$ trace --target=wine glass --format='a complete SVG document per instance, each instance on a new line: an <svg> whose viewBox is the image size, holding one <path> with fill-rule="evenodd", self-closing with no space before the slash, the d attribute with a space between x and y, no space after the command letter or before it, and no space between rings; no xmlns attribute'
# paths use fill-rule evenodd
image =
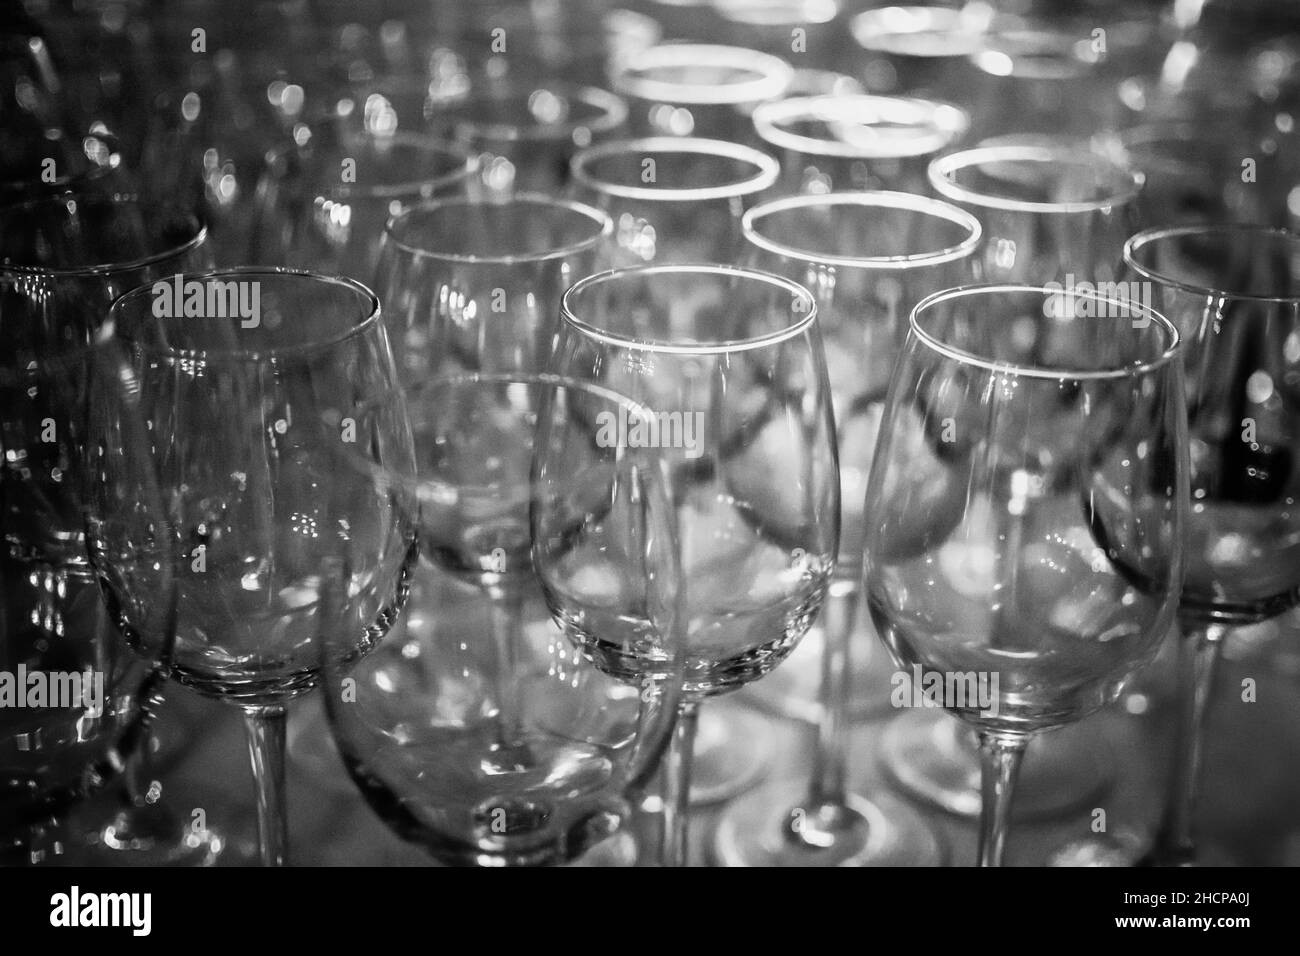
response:
<svg viewBox="0 0 1300 956"><path fill-rule="evenodd" d="M977 269L982 280L1059 285L1064 290L1108 293L1106 283L1120 279L1123 242L1135 229L1143 177L1113 158L1079 148L1061 137L1038 137L1036 142L977 147L940 157L931 164L929 175L937 194L976 215L984 231ZM895 718L880 737L883 767L904 790L959 816L976 816L982 805L977 741L964 725L933 709L912 709ZM1032 742L1020 784L1016 812L1019 819L1051 818L1083 804L1108 787L1114 776L1114 761L1107 741L1083 728L1066 727Z"/></svg>
<svg viewBox="0 0 1300 956"><path fill-rule="evenodd" d="M868 89L885 93L924 97L968 103L975 71L968 58L980 49L984 35L993 19L993 10L988 4L970 3L959 8L932 6L888 6L859 12L850 21L851 34L866 54L860 70Z"/></svg>
<svg viewBox="0 0 1300 956"><path fill-rule="evenodd" d="M413 383L459 371L540 371L545 363L563 290L581 277L598 270L607 255L613 224L604 212L580 203L520 193L500 201L479 201L457 197L420 204L393 218L385 229L376 276L376 291L386 305L386 318L403 381Z"/></svg>
<svg viewBox="0 0 1300 956"><path fill-rule="evenodd" d="M861 95L795 97L759 105L752 114L757 135L781 160L783 173L780 189L787 193L821 193L871 189L892 189L920 193L925 192L927 165L935 155L949 148L968 131L969 117L961 110L948 104L914 98Z"/></svg>
<svg viewBox="0 0 1300 956"><path fill-rule="evenodd" d="M1118 279L1120 255L1124 241L1137 230L1137 201L1145 181L1141 173L1109 156L1079 148L1072 141L1058 137L1033 143L979 147L942 156L930 163L929 177L932 188L941 197L974 213L984 227L983 277L989 281L1038 283L1071 281L1096 283Z"/></svg>
<svg viewBox="0 0 1300 956"><path fill-rule="evenodd" d="M418 507L420 561L405 618L377 651L362 661L340 654L329 634L322 635L326 711L344 763L374 810L397 832L448 864L490 866L553 864L569 861L622 827L637 793L657 766L673 729L683 656L675 619L678 575L675 518L654 450L627 443L617 428L649 420L645 409L608 389L537 373L489 372L431 378L406 390L417 454L414 472L397 474L364 461L358 470ZM485 616L428 603L418 586L435 568L487 597ZM644 667L631 671L614 669L573 637L579 627L583 635L643 657ZM565 630L536 615L542 591L565 620ZM363 407L354 416L363 423L371 414Z"/></svg>
<svg viewBox="0 0 1300 956"><path fill-rule="evenodd" d="M785 96L793 79L794 69L781 58L752 49L707 43L665 42L628 57L612 80L612 88L628 102L630 130L637 136L694 136L744 143L754 139L749 115L757 104Z"/></svg>
<svg viewBox="0 0 1300 956"><path fill-rule="evenodd" d="M383 231L389 218L416 203L437 197L473 195L478 168L476 159L462 148L424 136L388 128L391 118L381 112L369 118L367 132L356 135L323 136L271 155L258 183L250 255L253 261L269 265L309 269L332 274L342 272L368 280L374 275Z"/></svg>
<svg viewBox="0 0 1300 956"><path fill-rule="evenodd" d="M255 782L261 860L265 866L286 863L284 736L287 703L310 690L320 678L312 635L328 631L362 654L386 631L402 602L406 569L413 558L414 527L403 512L337 462L342 446L361 445L376 462L397 467L411 458L410 436L388 339L374 294L352 280L281 270L239 269L203 274L186 273L130 292L116 302L109 315L135 366L142 414L150 431L167 504L173 554L178 562L176 639L168 674L174 681L243 709ZM131 578L113 582L113 599L140 640L153 640L162 624ZM347 548L352 584L346 598L325 609L320 594L333 548ZM383 403L393 427L379 437L360 431L346 411L364 402Z"/></svg>
<svg viewBox="0 0 1300 956"><path fill-rule="evenodd" d="M1300 237L1285 231L1258 226L1199 224L1146 230L1130 238L1123 252L1129 281L1177 325L1184 338L1191 467L1186 579L1179 608L1180 720L1166 809L1147 862L1161 865L1188 865L1197 861L1193 822L1204 723L1216 661L1228 629L1272 618L1300 602L1300 567L1295 563L1298 518L1290 505L1300 493L1300 475L1292 464L1300 448L1300 419L1292 401L1291 370L1298 360L1294 344L1300 319Z"/></svg>
<svg viewBox="0 0 1300 956"><path fill-rule="evenodd" d="M890 386L866 498L867 523L863 587L872 619L898 665L913 674L913 687L900 701L911 706L943 707L979 732L984 796L979 845L979 865L1002 865L1017 770L1031 735L1079 720L1113 700L1130 674L1154 657L1174 617L1182 578L1188 499L1187 424L1177 330L1168 320L1137 302L1042 287L992 285L958 288L927 297L912 311L910 331Z"/></svg>
<svg viewBox="0 0 1300 956"><path fill-rule="evenodd" d="M516 80L470 93L433 111L430 121L433 133L460 145L477 156L486 188L494 195L507 195L514 191L559 194L568 184L571 157L580 149L616 136L626 124L627 107L619 97L597 87L583 87L559 81L526 83Z"/></svg>
<svg viewBox="0 0 1300 956"><path fill-rule="evenodd" d="M655 415L656 429L629 439L658 448L670 466L681 540L686 654L683 697L664 801L669 830L664 862L683 865L686 858L686 812L695 722L701 703L760 679L788 657L816 617L831 582L839 534L839 477L831 400L814 299L801 285L768 273L726 266L666 265L613 271L584 279L565 293L551 368L558 374L611 387L648 407ZM584 634L584 646L634 670L633 652ZM608 614L627 614L615 601Z"/></svg>
<svg viewBox="0 0 1300 956"><path fill-rule="evenodd" d="M739 218L756 197L776 183L780 168L775 159L755 149L732 142L684 137L653 137L633 140L619 140L593 146L578 153L572 161L572 196L607 212L614 223L614 265L634 266L652 262L734 262L743 245Z"/></svg>
<svg viewBox="0 0 1300 956"><path fill-rule="evenodd" d="M58 502L44 517L68 519L67 535L79 534L83 549L79 559L38 548L19 549L12 540L0 556L0 670L6 683L0 715L0 861L36 864L72 850L64 833L66 811L136 764L158 699L159 665L170 654L168 635L131 653L118 627L119 609L102 594L95 577L113 574L134 577L149 589L150 602L164 614L174 599L173 569L157 530L166 523L142 421L136 413L131 373L111 338L96 330L89 341L48 348L22 372L24 390L42 402L44 454L21 465L22 443L8 443L20 433L7 421L0 448L13 470L3 478L7 497L16 497L20 482L29 484L36 500ZM129 497L133 507L110 529L100 519L105 497Z"/></svg>
<svg viewBox="0 0 1300 956"><path fill-rule="evenodd" d="M725 811L716 839L719 859L732 864L867 865L884 863L933 864L942 856L938 840L916 812L886 796L861 797L846 790L846 739L852 715L889 705L889 678L870 663L853 637L861 632L856 609L865 516L861 510L889 377L904 336L907 312L929 293L972 281L982 231L975 217L942 201L896 192L840 193L773 200L751 209L744 218L749 264L803 283L817 298L837 430L841 489L841 533L835 585L831 587L826 621L777 673L754 688L753 695L781 713L812 718L817 727L811 783L802 794L787 786L759 789ZM812 700L804 702L801 688L821 683ZM789 825L802 818L799 830Z"/></svg>

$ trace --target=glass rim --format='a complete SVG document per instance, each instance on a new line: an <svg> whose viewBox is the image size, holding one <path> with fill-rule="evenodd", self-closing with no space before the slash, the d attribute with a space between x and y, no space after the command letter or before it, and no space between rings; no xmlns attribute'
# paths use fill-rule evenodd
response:
<svg viewBox="0 0 1300 956"><path fill-rule="evenodd" d="M436 190L471 178L480 172L480 161L477 154L459 144L425 134L399 130L393 134L377 135L372 133L350 134L340 146L346 155L348 141L362 140L376 143L386 142L405 147L412 147L431 153L439 153L453 157L461 164L456 168L436 176L364 187L356 183L332 183L320 192L331 200L354 199L401 199L424 190ZM271 151L265 168L269 168L282 159L312 146L310 141L304 146L286 146ZM327 149L334 144L324 144Z"/></svg>
<svg viewBox="0 0 1300 956"><path fill-rule="evenodd" d="M1086 59L1078 53L1082 39L1065 30L1042 21L1029 21L1018 23L1013 22L985 31L981 46L967 54L968 61L981 72L998 77L1018 77L1030 80L1060 81L1084 77L1097 66L1099 61ZM1055 68L1024 69L1025 61L1042 61L1051 63Z"/></svg>
<svg viewBox="0 0 1300 956"><path fill-rule="evenodd" d="M1151 373L1168 364L1178 356L1181 346L1181 337L1176 326L1158 311L1140 303L1103 296L1097 293L1084 293L1041 286L1007 283L1003 284L971 284L931 293L915 305L909 315L909 330L925 346L949 359L992 372L1042 380L1100 381L1130 378ZM1043 298L1063 295L1118 307L1132 314L1142 315L1155 324L1167 335L1168 343L1158 356L1151 360L1106 369L1049 369L1044 367L997 361L945 343L921 326L920 319L922 313L943 302L982 295L1008 293L1032 294Z"/></svg>
<svg viewBox="0 0 1300 956"><path fill-rule="evenodd" d="M661 354L690 355L715 355L746 351L769 346L794 338L812 327L817 315L816 299L805 287L796 282L765 271L721 264L658 264L609 270L583 278L566 290L561 299L560 315L563 323L571 326L583 335L607 345ZM630 338L598 327L579 317L573 306L575 299L594 287L631 277L650 277L661 273L710 275L757 281L785 290L807 306L798 320L785 328L750 338L716 342L680 343Z"/></svg>
<svg viewBox="0 0 1300 956"><path fill-rule="evenodd" d="M787 90L795 74L792 66L774 55L739 46L681 41L669 41L641 50L622 63L612 81L614 92L638 99L685 105L745 105L779 97ZM683 66L687 67L716 66L758 75L756 79L722 85L699 83L680 83L634 75L648 71Z"/></svg>
<svg viewBox="0 0 1300 956"><path fill-rule="evenodd" d="M700 201L748 196L765 190L776 183L780 173L780 165L776 159L757 149L730 141L696 137L655 136L610 141L585 148L574 155L570 161L570 172L575 182L601 194L622 198L664 201L685 200ZM626 185L596 178L587 171L588 164L616 156L637 153L684 153L709 156L749 163L758 170L753 176L724 185L665 189Z"/></svg>
<svg viewBox="0 0 1300 956"><path fill-rule="evenodd" d="M1098 153L1073 149L1063 142L1059 147L1032 144L987 146L965 149L937 157L928 166L927 177L931 185L941 196L952 201L1003 211L1060 214L1075 214L1100 211L1125 206L1134 201L1142 190L1145 180L1142 173ZM986 194L958 185L948 174L989 163L1008 161L1091 166L1095 169L1104 167L1129 179L1129 187L1100 199L1081 201L1055 202L1024 200Z"/></svg>
<svg viewBox="0 0 1300 956"><path fill-rule="evenodd" d="M773 146L813 155L855 159L883 158L888 159L929 155L949 146L970 128L970 119L966 111L950 103L925 98L864 93L845 93L793 97L761 104L755 108L752 118L756 133L765 142ZM913 127L926 133L909 144L905 140L896 144L907 148L872 148L840 139L813 136L792 132L777 125L784 120L805 117L827 122L841 122L869 125L861 122L862 109L877 109L873 116L892 125L905 121L909 110L922 121Z"/></svg>
<svg viewBox="0 0 1300 956"><path fill-rule="evenodd" d="M713 7L719 16L731 23L757 27L773 27L822 26L831 22L843 7L842 0L788 0L783 4L768 3L730 2L726 0L715 0ZM767 16L762 15L768 10L773 11L773 15Z"/></svg>
<svg viewBox="0 0 1300 956"><path fill-rule="evenodd" d="M471 94L448 105L452 128L459 132L492 140L515 141L569 139L580 129L586 129L597 135L618 129L628 119L628 107L620 96L598 87L561 81L533 83L509 82L500 93L494 90L481 95ZM473 116L456 116L455 111L493 102L512 102L529 87L529 93L542 89L561 92L567 99L579 101L600 111L600 115L589 121L567 120L556 123L543 123L539 121L524 123L485 121Z"/></svg>
<svg viewBox="0 0 1300 956"><path fill-rule="evenodd" d="M765 251L810 263L821 263L852 268L887 270L904 270L959 261L975 252L983 236L982 226L974 215L944 201L914 194L894 191L846 191L782 198L764 202L747 211L742 218L742 233L748 242ZM758 220L793 209L833 206L900 209L942 219L967 229L968 237L956 245L937 250L893 256L822 255L781 243L762 234L757 227Z"/></svg>
<svg viewBox="0 0 1300 956"><path fill-rule="evenodd" d="M405 255L418 259L429 259L466 264L489 264L506 265L530 262L540 262L572 255L594 247L613 233L613 221L606 212L584 203L539 193L519 192L502 199L488 199L460 196L437 198L410 205L388 219L384 229L384 238ZM593 236L539 253L516 253L505 255L479 255L443 252L421 247L398 237L395 228L414 214L456 207L500 207L515 206L543 206L553 210L563 210L584 216L599 228Z"/></svg>
<svg viewBox="0 0 1300 956"><path fill-rule="evenodd" d="M161 251L121 262L111 262L75 267L50 267L17 263L0 258L0 274L31 276L75 277L102 276L142 269L191 252L200 247L207 239L208 225L198 213L176 206L141 199L133 195L102 194L74 192L40 197L2 205L0 212L16 212L26 208L44 204L91 201L113 206L132 206L164 212L173 212L193 228L193 234L186 240Z"/></svg>
<svg viewBox="0 0 1300 956"><path fill-rule="evenodd" d="M1242 293L1202 286L1176 279L1165 273L1137 261L1136 254L1142 248L1153 243L1195 235L1206 236L1223 233L1287 241L1295 246L1296 256L1300 258L1300 235L1285 228L1257 224L1206 222L1149 228L1128 237L1123 246L1123 263L1145 279L1199 297L1260 303L1300 305L1300 292L1291 295L1271 296Z"/></svg>
<svg viewBox="0 0 1300 956"><path fill-rule="evenodd" d="M850 31L859 47L872 52L891 53L895 51L878 43L882 37L911 35L922 32L940 32L948 36L969 38L972 42L968 48L930 56L922 54L906 54L930 59L938 59L964 57L977 51L980 40L987 31L989 17L980 17L963 8L941 6L929 4L891 4L864 10L852 16L849 25ZM915 14L923 13L939 22L937 26L928 26L924 30L882 29L880 23L892 10L902 10Z"/></svg>
<svg viewBox="0 0 1300 956"><path fill-rule="evenodd" d="M117 298L112 304L105 322L106 334L147 354L192 359L207 363L218 362L243 363L300 357L334 347L362 334L379 324L382 313L380 299L366 285L348 276L324 274L308 270L263 266L239 266L213 269L205 272L179 272L133 288ZM173 281L178 275L182 280L203 282L231 277L236 281L253 279L257 277L309 279L316 283L343 287L357 294L360 301L368 303L366 314L349 328L329 337L266 349L238 349L204 350L151 346L124 334L118 327L118 316L136 300L151 296L157 283Z"/></svg>

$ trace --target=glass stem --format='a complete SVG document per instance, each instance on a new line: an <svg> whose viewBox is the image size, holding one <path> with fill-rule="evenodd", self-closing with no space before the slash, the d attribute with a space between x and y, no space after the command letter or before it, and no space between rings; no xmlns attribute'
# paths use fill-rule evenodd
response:
<svg viewBox="0 0 1300 956"><path fill-rule="evenodd" d="M245 719L252 769L257 795L257 817L260 861L263 866L276 867L287 865L288 844L286 792L286 708L282 705L245 708Z"/></svg>
<svg viewBox="0 0 1300 956"><path fill-rule="evenodd" d="M504 746L513 746L519 739L521 730L516 687L516 680L523 613L523 597L516 590L495 591L491 596L490 610L497 670L497 697L499 742Z"/></svg>
<svg viewBox="0 0 1300 956"><path fill-rule="evenodd" d="M1198 792L1205 718L1217 663L1227 628L1221 625L1197 625L1181 622L1178 652L1178 719L1174 749L1174 762L1170 777L1164 815L1152 849L1144 862L1156 866L1185 866L1195 862L1196 850L1193 835L1193 821Z"/></svg>
<svg viewBox="0 0 1300 956"><path fill-rule="evenodd" d="M685 867L689 859L689 814L692 764L700 704L694 700L681 703L673 738L663 766L663 841L661 849L661 865L669 867Z"/></svg>
<svg viewBox="0 0 1300 956"><path fill-rule="evenodd" d="M1002 866L1006 840L1009 829L1015 784L1029 738L1025 735L990 731L979 734L980 746L982 785L982 803L978 852L978 866Z"/></svg>
<svg viewBox="0 0 1300 956"><path fill-rule="evenodd" d="M846 799L846 759L849 724L848 714L851 689L850 649L857 608L857 589L853 582L835 581L829 590L824 613L824 646L820 692L820 719L817 729L809 794L809 810L826 807L843 807Z"/></svg>

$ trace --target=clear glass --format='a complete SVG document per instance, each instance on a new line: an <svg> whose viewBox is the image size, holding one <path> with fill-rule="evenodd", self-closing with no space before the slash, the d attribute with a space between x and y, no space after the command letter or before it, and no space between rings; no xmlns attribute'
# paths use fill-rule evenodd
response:
<svg viewBox="0 0 1300 956"><path fill-rule="evenodd" d="M379 487L390 486L419 509L420 577L438 568L486 596L473 611L409 603L404 620L375 653L358 662L341 653L322 635L326 711L346 767L372 807L397 833L452 865L506 866L566 863L621 828L663 753L674 724L683 658L676 624L677 540L665 475L655 465L655 451L604 440L603 421L640 421L645 410L612 391L551 376L510 372L434 378L405 391L415 439L416 467L409 475L363 466ZM627 621L636 620L644 673L610 675L575 637L576 624L617 638L616 625L591 621L616 602ZM566 627L537 616L543 595Z"/></svg>
<svg viewBox="0 0 1300 956"><path fill-rule="evenodd" d="M747 48L706 43L665 42L643 51L625 61L613 79L613 89L628 101L630 130L637 136L697 136L744 144L754 138L748 115L757 104L785 96L793 80L794 69L782 58Z"/></svg>
<svg viewBox="0 0 1300 956"><path fill-rule="evenodd" d="M518 191L558 194L568 185L571 158L578 150L616 136L626 127L627 107L619 97L595 87L584 87L558 81L525 83L518 80L477 91L433 111L430 120L431 131L466 148L478 157L483 183L492 195L502 196Z"/></svg>
<svg viewBox="0 0 1300 956"><path fill-rule="evenodd" d="M1191 457L1191 491L1186 578L1180 608L1180 722L1166 812L1146 862L1162 865L1186 865L1198 860L1193 826L1204 719L1222 640L1229 628L1265 620L1292 608L1300 599L1299 529L1293 503L1300 494L1300 476L1292 464L1300 448L1300 417L1289 397L1300 332L1300 237L1284 231L1254 226L1200 225L1147 230L1132 237L1123 250L1127 274L1178 327L1186 340L1185 359Z"/></svg>
<svg viewBox="0 0 1300 956"><path fill-rule="evenodd" d="M628 439L657 448L672 470L682 553L686 653L683 700L674 750L668 759L664 799L669 834L665 862L679 864L685 861L687 805L695 723L700 703L760 679L788 657L815 619L830 585L839 538L839 476L830 392L813 297L800 285L768 273L731 267L680 265L614 271L583 280L565 294L552 369L559 374L612 388L645 405L655 417L656 429ZM635 628L613 600L588 626L579 621L584 649L612 673L639 674Z"/></svg>
<svg viewBox="0 0 1300 956"><path fill-rule="evenodd" d="M992 7L982 3L968 3L961 8L930 6L889 6L859 12L850 21L851 34L865 53L860 69L868 89L885 93L936 98L965 103L970 99L971 81L976 73L967 58L981 47L983 36L993 17Z"/></svg>
<svg viewBox="0 0 1300 956"><path fill-rule="evenodd" d="M550 347L563 291L580 278L606 267L613 227L606 213L583 204L531 194L518 194L500 202L453 198L421 204L394 218L385 229L375 284L377 293L386 304L386 318L403 381L414 385L430 376L472 371L541 371Z"/></svg>
<svg viewBox="0 0 1300 956"><path fill-rule="evenodd" d="M1122 244L1136 229L1139 197L1144 181L1142 174L1110 158L1080 148L1070 140L1059 139L1056 145L1034 144L982 147L953 153L934 160L929 167L929 182L939 196L973 212L984 226L983 278L989 282L1046 283L1093 283L1117 281Z"/></svg>
<svg viewBox="0 0 1300 956"><path fill-rule="evenodd" d="M870 614L896 663L914 676L907 705L947 710L980 733L984 796L979 849L980 865L1002 864L1017 773L1026 743L1036 733L1078 721L1114 699L1126 678L1153 658L1174 617L1182 578L1188 499L1187 423L1176 328L1141 304L1028 286L976 286L935 294L918 305L890 387L868 489L863 588Z"/></svg>
<svg viewBox="0 0 1300 956"><path fill-rule="evenodd" d="M863 535L867 519L862 508L889 377L906 333L906 315L926 294L971 282L982 230L971 214L937 200L895 192L864 192L795 197L760 204L745 215L746 263L803 283L817 300L838 438L841 493L841 534L836 576L815 659L797 653L773 678L756 686L753 693L783 712L809 710L781 699L802 684L821 685L812 708L818 715L811 782L792 810L777 802L788 788L758 790L725 812L717 849L721 860L752 865L937 864L941 855L937 838L914 810L888 815L876 807L876 798L849 794L846 787L847 735L853 714L889 699L889 681L879 668L869 670L870 627L856 619ZM797 668L819 676L810 681L792 673Z"/></svg>
<svg viewBox="0 0 1300 956"><path fill-rule="evenodd" d="M765 147L780 157L783 173L779 188L781 192L819 194L848 190L891 189L919 193L926 191L926 170L932 157L950 148L969 129L969 118L962 110L948 104L920 99L863 95L794 97L758 106L753 115L755 130Z"/></svg>
<svg viewBox="0 0 1300 956"><path fill-rule="evenodd" d="M735 261L743 247L740 217L762 192L776 184L780 167L775 159L755 149L732 142L691 138L656 137L615 141L583 150L573 159L573 197L607 212L614 223L614 265L626 267L655 263L709 262L726 263Z"/></svg>
<svg viewBox="0 0 1300 956"><path fill-rule="evenodd" d="M464 149L419 134L388 130L383 116L377 116L364 134L310 137L305 144L271 154L259 180L249 256L252 261L265 265L306 269L328 274L345 273L366 282L375 274L383 231L390 217L419 202L439 197L472 195L477 186L478 161Z"/></svg>
<svg viewBox="0 0 1300 956"><path fill-rule="evenodd" d="M319 663L312 649L314 635L324 631L361 654L385 633L405 597L404 577L414 556L414 522L355 472L339 467L339 455L357 445L377 462L395 468L412 460L411 439L388 338L374 294L351 280L287 271L244 269L198 275L186 274L126 294L112 309L111 320L133 359L142 417L150 431L168 512L168 543L178 565L175 621L133 577L110 582L113 603L127 612L124 623L140 642L155 641L174 626L175 642L168 675L185 686L243 709L257 790L261 862L278 866L287 860L283 734L287 703L318 683ZM321 594L335 547L345 549L352 581L346 598L327 606ZM382 404L391 426L380 434L361 431L346 411L366 400Z"/></svg>

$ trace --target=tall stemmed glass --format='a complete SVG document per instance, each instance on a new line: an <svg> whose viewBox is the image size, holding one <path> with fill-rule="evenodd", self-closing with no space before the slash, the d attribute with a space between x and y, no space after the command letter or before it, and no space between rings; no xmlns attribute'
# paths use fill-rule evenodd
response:
<svg viewBox="0 0 1300 956"><path fill-rule="evenodd" d="M387 322L404 383L415 383L460 371L541 371L545 363L563 291L574 282L607 266L612 225L606 213L578 202L521 193L497 202L452 198L420 204L393 218L385 229L374 286L385 306Z"/></svg>
<svg viewBox="0 0 1300 956"><path fill-rule="evenodd" d="M1195 864L1194 815L1204 725L1217 659L1228 629L1274 617L1300 602L1300 517L1291 505L1300 494L1300 419L1293 382L1300 355L1295 345L1300 335L1300 235L1259 226L1191 225L1143 231L1130 239L1123 250L1128 279L1178 326L1185 338L1186 389L1191 447L1191 495L1186 580L1179 609L1181 694L1179 732L1164 817L1146 862L1162 865Z"/></svg>
<svg viewBox="0 0 1300 956"><path fill-rule="evenodd" d="M889 376L904 338L908 311L929 293L972 281L981 232L975 217L942 201L900 193L866 192L787 198L760 204L744 216L748 263L803 283L817 298L837 427L842 507L840 550L825 623L770 680L756 686L752 693L779 711L813 722L818 728L811 783L802 794L787 786L757 790L725 812L717 834L717 855L725 862L744 865L864 865L882 863L937 864L941 850L929 827L914 811L882 794L864 798L846 791L847 734L853 715L888 705L889 681L879 667L868 669L869 647L854 646L854 636L863 633L857 612L863 532L866 520L862 507Z"/></svg>
<svg viewBox="0 0 1300 956"><path fill-rule="evenodd" d="M92 366L87 357L106 353L89 350L115 298L127 290L185 269L204 268L209 262L206 225L180 209L102 192L96 187L0 208L0 326L8 337L8 353L0 362L0 534L5 552L20 562L37 562L28 570L46 608L41 619L53 622L67 617L64 628L108 626L86 612L97 605L85 546L84 519L69 473L79 451L67 444L71 411L81 405ZM152 779L149 761L150 734L141 732L128 752L112 826L127 846L158 848L174 862L209 858L220 843L213 830L183 846L188 821L179 822L162 799L147 804L144 793Z"/></svg>
<svg viewBox="0 0 1300 956"><path fill-rule="evenodd" d="M385 442L366 439L366 452L382 465L410 460L412 452L393 360L375 296L354 281L298 272L245 269L199 275L187 274L130 292L114 305L110 316L136 367L142 413L153 439L178 565L177 637L169 671L172 679L244 710L255 782L261 859L266 866L286 862L284 734L287 703L312 688L320 676L313 635L326 630L362 653L388 629L405 595L405 572L413 555L414 527L356 473L337 467L338 448L358 442L356 423L346 411L365 402L390 402L393 431ZM348 546L354 585L327 614L319 594L336 540ZM114 597L119 608L141 607L145 597L126 579ZM126 625L149 639L157 629L157 616L127 614Z"/></svg>
<svg viewBox="0 0 1300 956"><path fill-rule="evenodd" d="M912 312L910 333L891 382L867 494L864 591L873 620L896 662L912 671L924 692L911 702L943 707L979 732L983 771L979 864L1002 865L1019 763L1032 734L1081 719L1115 698L1127 676L1154 656L1174 617L1182 578L1188 499L1187 423L1176 328L1162 316L1134 302L1032 287L993 285L954 289L928 297Z"/></svg>
<svg viewBox="0 0 1300 956"><path fill-rule="evenodd" d="M930 164L929 177L937 194L977 216L984 231L977 264L981 279L1035 284L1048 283L1083 292L1103 290L1120 277L1123 242L1136 228L1143 177L1116 159L1071 146L1069 140L1042 136L1038 143L979 147L942 156ZM974 817L981 811L979 764L975 738L962 724L935 710L914 710L892 721L881 737L882 765L904 789L955 814ZM1031 744L1017 803L1018 818L1049 818L1087 802L1113 780L1113 759L1105 742L1083 728L1076 733L1068 728Z"/></svg>
<svg viewBox="0 0 1300 956"><path fill-rule="evenodd" d="M434 377L406 391L415 437L416 467L409 475L361 462L360 470L419 508L420 576L437 569L486 596L491 623L413 594L402 620L376 654L357 662L331 648L336 639L323 634L326 711L344 762L369 803L396 831L450 865L508 866L565 863L620 828L667 746L674 725L683 656L674 613L679 578L674 517L655 449L628 445L617 423L653 422L646 410L607 389L543 374L504 372ZM617 672L597 655L583 656L587 639L627 648L644 666ZM566 629L519 611L540 606L540 584ZM362 407L354 417L368 424L372 412Z"/></svg>
<svg viewBox="0 0 1300 956"><path fill-rule="evenodd" d="M774 669L791 653L819 611L832 575L839 534L839 476L830 392L813 297L803 286L767 273L724 266L675 265L619 270L581 280L564 295L552 369L568 377L601 383L649 407L656 417L656 429L643 435L627 431L629 442L657 447L671 468L681 542L687 654L677 736L668 767L666 863L685 863L691 756L698 708L704 700L740 688ZM610 657L617 666L633 668L635 654L626 646L597 642L588 650Z"/></svg>
<svg viewBox="0 0 1300 956"><path fill-rule="evenodd" d="M786 193L823 193L848 190L891 189L919 193L926 192L928 163L934 156L952 147L969 129L969 118L962 110L948 104L916 98L861 95L794 97L761 105L754 110L753 119L757 135L781 161L783 174L779 189Z"/></svg>
<svg viewBox="0 0 1300 956"><path fill-rule="evenodd" d="M477 187L478 160L463 148L424 136L390 129L383 110L372 117L365 133L323 137L271 155L258 183L249 257L262 264L314 270L330 274L343 273L367 281L375 272L383 230L389 218L410 206L436 197L473 195Z"/></svg>
<svg viewBox="0 0 1300 956"><path fill-rule="evenodd" d="M615 266L634 266L649 263L734 262L743 245L740 218L757 196L777 183L780 167L776 160L758 150L731 142L696 138L654 137L607 142L579 152L572 161L572 196L606 211L614 222Z"/></svg>

